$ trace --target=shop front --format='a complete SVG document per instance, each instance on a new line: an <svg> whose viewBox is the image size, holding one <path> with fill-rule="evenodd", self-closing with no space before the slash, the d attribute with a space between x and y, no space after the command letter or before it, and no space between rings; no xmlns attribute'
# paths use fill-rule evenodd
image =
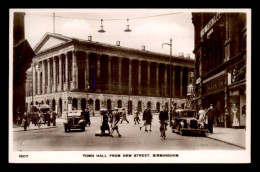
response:
<svg viewBox="0 0 260 172"><path fill-rule="evenodd" d="M224 127L224 123L225 103L225 91L224 93L225 85L225 77L224 72L220 72L220 73L203 80L202 89L202 106L205 110L206 109L210 107L210 104L213 104L214 109L216 109L216 115L214 119L214 122L215 126L222 127Z"/></svg>
<svg viewBox="0 0 260 172"><path fill-rule="evenodd" d="M245 72L246 70L245 65L246 65L244 61L242 61L230 67L228 71L228 81L229 99L228 103L229 103L229 121L228 125L233 128L245 128L246 126L246 85Z"/></svg>

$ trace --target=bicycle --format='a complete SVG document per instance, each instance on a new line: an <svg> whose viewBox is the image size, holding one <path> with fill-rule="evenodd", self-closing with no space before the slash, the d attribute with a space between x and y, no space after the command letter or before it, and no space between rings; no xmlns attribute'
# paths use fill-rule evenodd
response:
<svg viewBox="0 0 260 172"><path fill-rule="evenodd" d="M165 135L167 129L166 128L168 124L167 125L167 121L161 121L162 124L160 128L161 136L162 137L163 137L164 141L166 137L166 133Z"/></svg>

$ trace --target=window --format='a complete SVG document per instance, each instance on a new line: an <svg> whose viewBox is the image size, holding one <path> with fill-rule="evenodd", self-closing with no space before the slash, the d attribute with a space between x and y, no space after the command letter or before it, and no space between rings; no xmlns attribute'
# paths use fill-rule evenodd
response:
<svg viewBox="0 0 260 172"><path fill-rule="evenodd" d="M100 101L101 100L97 99L95 101L95 110L98 111L100 110Z"/></svg>

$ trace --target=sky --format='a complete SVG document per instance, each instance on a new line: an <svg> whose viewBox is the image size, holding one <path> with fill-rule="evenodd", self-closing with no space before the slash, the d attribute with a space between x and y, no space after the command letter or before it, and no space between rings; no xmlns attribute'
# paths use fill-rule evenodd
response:
<svg viewBox="0 0 260 172"><path fill-rule="evenodd" d="M170 46L164 45L162 49L162 43L170 43L171 37L173 42L172 51L173 55L177 55L183 51L185 58L189 53L191 58L195 58L192 52L194 48L194 27L191 20L192 16L190 11L179 9L74 9L51 9L47 10L39 9L31 9L26 11L25 12L25 37L33 49L38 42L39 42L46 32L54 33L53 12L55 13L55 33L61 34L65 36L73 37L87 40L88 36L91 35L93 41L115 45L119 40L122 47L141 49L144 44L146 50L166 54L170 54ZM101 19L103 19L103 27L106 32L104 33L98 33L101 23ZM127 24L127 19L129 19L128 23L132 32L124 32Z"/></svg>

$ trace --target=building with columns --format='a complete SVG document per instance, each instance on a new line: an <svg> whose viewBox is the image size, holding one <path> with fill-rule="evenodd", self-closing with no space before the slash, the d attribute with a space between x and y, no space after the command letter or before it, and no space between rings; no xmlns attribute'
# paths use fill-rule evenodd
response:
<svg viewBox="0 0 260 172"><path fill-rule="evenodd" d="M195 73L196 95L196 104L198 109L201 105L204 108L208 108L212 103L217 112L218 115L215 121L218 126L233 127L246 127L246 79L247 55L246 51L247 29L246 13L192 13L192 20L194 25L195 35L195 45L194 52L196 60Z"/></svg>
<svg viewBox="0 0 260 172"><path fill-rule="evenodd" d="M172 65L170 69L170 56L145 50L145 46L141 50L121 47L119 42L115 45L111 45L93 41L90 35L87 40L76 39L58 34L46 33L34 49L36 55L33 59L32 66L33 96L26 97L26 101L28 105L43 103L48 104L55 110L65 115L67 110L72 108L81 109L88 107L92 110L97 112L102 108L106 108L111 109L115 107L125 107L130 114L136 108L142 111L148 107L159 110L163 104L169 108L170 94L170 81L172 81L172 100L177 106L184 107L186 102L186 92L189 79L189 72L194 70L195 64L194 59L179 57L172 57Z"/></svg>

